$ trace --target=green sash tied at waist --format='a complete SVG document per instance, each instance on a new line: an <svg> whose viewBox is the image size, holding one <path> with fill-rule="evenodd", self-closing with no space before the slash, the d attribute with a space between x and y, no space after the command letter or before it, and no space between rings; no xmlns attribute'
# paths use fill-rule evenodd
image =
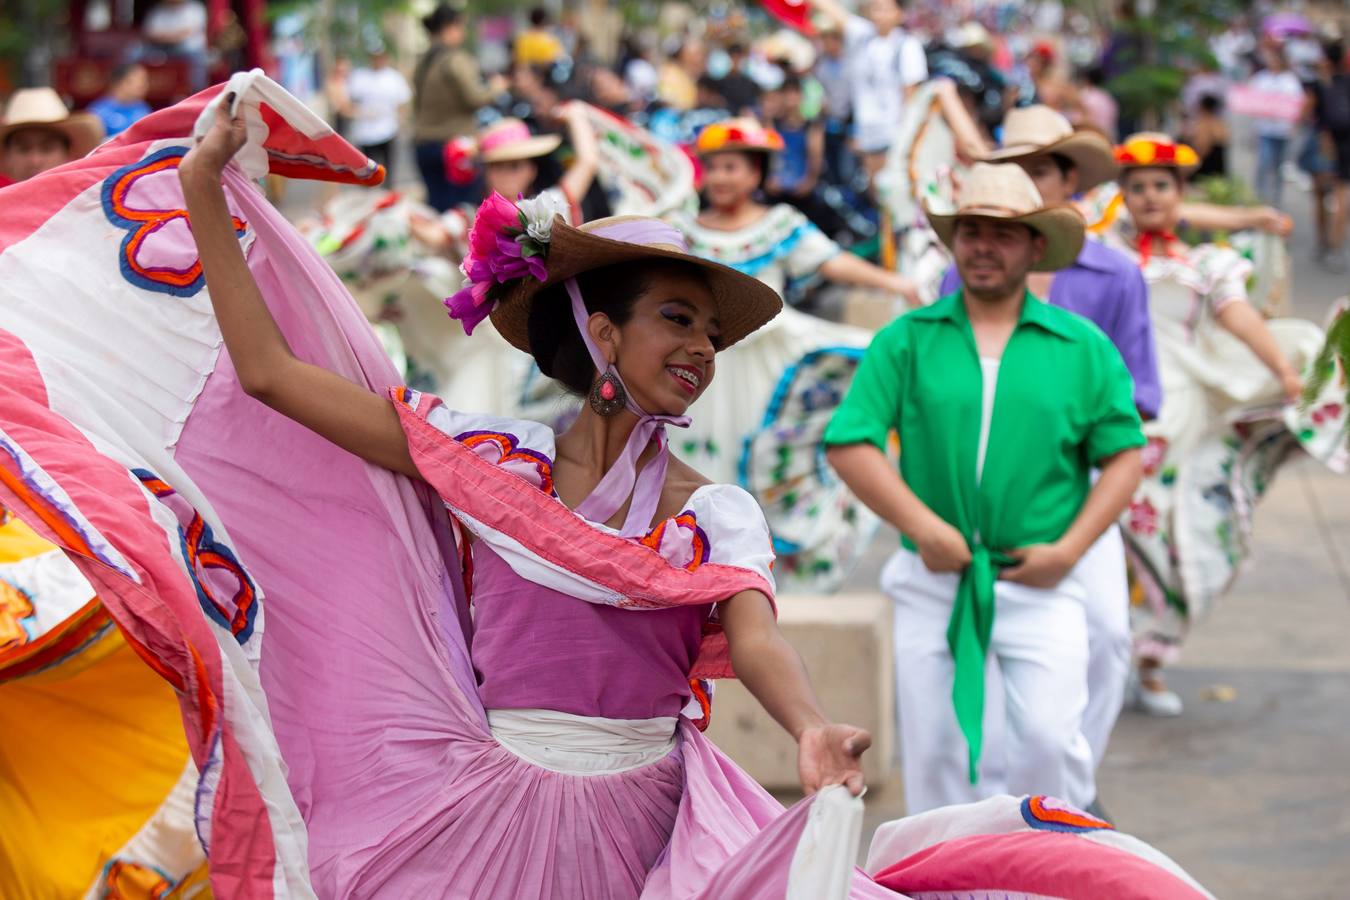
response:
<svg viewBox="0 0 1350 900"><path fill-rule="evenodd" d="M1005 554L991 551L977 543L972 549L972 561L961 575L947 631L947 641L954 660L954 679L952 696L957 720L968 745L969 777L972 785L978 782L978 763L982 748L982 724L985 694L985 662L994 620L994 590L999 568L1013 565L1015 561Z"/></svg>

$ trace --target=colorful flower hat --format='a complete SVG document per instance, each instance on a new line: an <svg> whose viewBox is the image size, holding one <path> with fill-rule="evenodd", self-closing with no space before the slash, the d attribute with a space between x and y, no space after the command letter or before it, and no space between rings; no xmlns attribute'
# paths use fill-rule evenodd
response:
<svg viewBox="0 0 1350 900"><path fill-rule="evenodd" d="M1153 167L1178 169L1183 176L1188 176L1199 168L1200 160L1195 150L1188 145L1175 142L1170 136L1161 133L1145 132L1132 135L1114 149L1115 160L1123 169Z"/></svg>
<svg viewBox="0 0 1350 900"><path fill-rule="evenodd" d="M568 225L550 194L513 203L495 192L479 208L469 237L470 249L461 266L468 283L445 303L450 315L462 323L467 333L489 315L498 332L515 347L531 353L528 329L531 305L542 290L594 269L644 259L669 259L703 269L718 309L723 347L729 347L769 321L781 311L782 301L777 292L757 279L711 261L690 255L683 234L661 219L636 216L618 216L594 220L578 228Z"/></svg>
<svg viewBox="0 0 1350 900"><path fill-rule="evenodd" d="M701 156L728 151L775 153L784 150L784 143L780 134L772 128L767 128L751 117L738 117L710 124L699 132L695 145L696 153Z"/></svg>

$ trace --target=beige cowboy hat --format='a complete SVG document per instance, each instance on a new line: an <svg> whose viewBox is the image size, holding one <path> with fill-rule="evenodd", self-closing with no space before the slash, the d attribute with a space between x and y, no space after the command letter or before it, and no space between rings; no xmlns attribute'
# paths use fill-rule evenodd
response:
<svg viewBox="0 0 1350 900"><path fill-rule="evenodd" d="M54 89L47 87L19 89L9 99L0 122L0 147L16 132L28 128L39 128L60 133L68 140L70 147L70 159L82 158L101 143L104 137L104 129L100 120L94 115L84 112L71 113Z"/></svg>
<svg viewBox="0 0 1350 900"><path fill-rule="evenodd" d="M1021 222L1046 238L1047 244L1043 260L1031 267L1035 271L1056 271L1074 263L1082 249L1086 232L1085 220L1075 207L1067 205L1046 207L1030 176L1017 165L976 163L969 172L961 189L958 208L951 214L927 213L930 224L944 245L952 250L956 223L962 217L976 217Z"/></svg>
<svg viewBox="0 0 1350 900"><path fill-rule="evenodd" d="M517 118L504 118L484 128L479 134L477 141L479 157L484 164L539 158L548 155L560 146L562 139L559 135L533 135L524 121Z"/></svg>
<svg viewBox="0 0 1350 900"><path fill-rule="evenodd" d="M1110 142L1101 134L1088 130L1076 131L1067 118L1048 106L1038 104L1012 110L1005 119L1001 148L985 157L988 162L1020 162L1036 156L1055 154L1063 156L1073 162L1079 174L1079 191L1085 191L1115 178L1119 171Z"/></svg>
<svg viewBox="0 0 1350 900"><path fill-rule="evenodd" d="M531 353L528 328L532 300L543 290L589 270L639 260L673 260L701 268L707 276L720 322L722 349L731 346L774 318L782 310L782 301L777 292L759 280L717 263L692 255L675 241L684 241L675 228L662 220L643 216L614 216L594 220L579 227L568 226L560 216L553 220L547 255L547 278L542 282L530 277L520 279L493 309L489 317L498 331L511 345ZM595 233L610 231L619 226L649 233L632 241L601 236Z"/></svg>

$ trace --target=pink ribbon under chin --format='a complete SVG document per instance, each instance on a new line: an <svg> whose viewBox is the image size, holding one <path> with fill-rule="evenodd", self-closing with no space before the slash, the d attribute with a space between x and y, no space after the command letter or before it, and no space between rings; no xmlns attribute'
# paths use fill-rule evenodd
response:
<svg viewBox="0 0 1350 900"><path fill-rule="evenodd" d="M632 501L620 533L626 537L644 535L649 529L658 505L669 464L669 453L666 426L688 427L691 421L689 416L653 415L641 409L635 402L625 384L626 408L638 418L621 454L586 499L576 508L576 512L592 522L606 523L631 495ZM571 302L573 315L582 339L598 372L610 372L623 384L621 376L605 359L590 336L587 324L589 318L576 279L570 278L564 283ZM653 439L659 444L655 458L638 473L637 461ZM621 223L613 227L646 224L644 220ZM665 244L669 239L663 235L656 240ZM591 232L608 237L602 230Z"/></svg>

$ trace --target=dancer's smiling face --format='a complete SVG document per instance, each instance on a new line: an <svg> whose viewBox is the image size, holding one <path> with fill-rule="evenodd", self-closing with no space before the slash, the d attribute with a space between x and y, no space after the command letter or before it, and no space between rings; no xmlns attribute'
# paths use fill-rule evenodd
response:
<svg viewBox="0 0 1350 900"><path fill-rule="evenodd" d="M763 179L765 165L764 154L728 150L707 155L703 159L703 184L706 197L710 205L719 209L733 209L749 201L759 187Z"/></svg>
<svg viewBox="0 0 1350 900"><path fill-rule="evenodd" d="M1180 176L1175 169L1158 167L1128 169L1120 180L1125 204L1137 229L1142 232L1158 232L1172 230L1177 223L1182 196Z"/></svg>
<svg viewBox="0 0 1350 900"><path fill-rule="evenodd" d="M721 344L721 332L714 296L698 269L678 264L662 266L654 272L646 290L637 298L625 323L616 326L604 313L593 314L587 323L592 337L605 356L613 362L635 402L648 413L681 415L707 388L715 372L715 355Z"/></svg>

